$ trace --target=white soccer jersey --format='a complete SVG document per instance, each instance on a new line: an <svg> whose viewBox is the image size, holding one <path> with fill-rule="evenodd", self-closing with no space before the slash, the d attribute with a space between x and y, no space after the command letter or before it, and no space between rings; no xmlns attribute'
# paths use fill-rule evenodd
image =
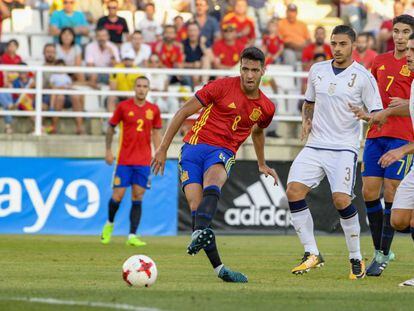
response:
<svg viewBox="0 0 414 311"><path fill-rule="evenodd" d="M349 104L361 107L364 105L369 112L383 109L382 103L377 84L375 79L369 71L355 61L350 66L336 76L332 67L332 60L326 61L314 64L310 69L307 88L305 95L305 99L310 102L315 102L311 133L310 134L306 146L317 148L337 150L350 150L357 153L360 146L359 140L360 128L360 122L355 118L348 105Z"/></svg>
<svg viewBox="0 0 414 311"><path fill-rule="evenodd" d="M413 130L414 128L414 79L411 85L411 91L409 103L409 108L412 122L413 126Z"/></svg>

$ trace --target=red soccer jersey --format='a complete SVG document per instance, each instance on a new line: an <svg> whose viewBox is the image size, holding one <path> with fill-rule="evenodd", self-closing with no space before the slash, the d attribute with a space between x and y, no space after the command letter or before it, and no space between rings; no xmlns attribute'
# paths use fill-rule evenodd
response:
<svg viewBox="0 0 414 311"><path fill-rule="evenodd" d="M352 54L353 59L357 62L364 66L366 69L370 70L372 67L374 60L377 55L377 54L374 50L368 49L367 49L365 53L364 57L361 57L357 50L354 50Z"/></svg>
<svg viewBox="0 0 414 311"><path fill-rule="evenodd" d="M238 34L240 34L246 30L244 29L248 29L247 35L242 36L241 35L240 40L243 44L247 44L248 41L255 39L255 24L253 20L248 17L244 18L244 19L239 17L233 13L228 13L223 19L222 23L225 24L233 24L236 26L236 30Z"/></svg>
<svg viewBox="0 0 414 311"><path fill-rule="evenodd" d="M315 54L318 53L323 53L326 55L327 59L332 59L332 54L330 45L326 44L322 44L324 45L320 47L317 47L315 43L311 43L305 47L302 53L302 62L311 62L313 59Z"/></svg>
<svg viewBox="0 0 414 311"><path fill-rule="evenodd" d="M244 48L244 44L240 41L238 40L237 39L235 44L230 46L231 45L227 45L223 38L220 40L216 41L213 45L213 53L215 56L220 58L220 63L223 65L232 67L236 65L239 61L241 52L242 52Z"/></svg>
<svg viewBox="0 0 414 311"><path fill-rule="evenodd" d="M282 39L278 36L276 36L272 37L268 35L264 35L262 41L264 46L266 46L268 53L272 54L276 54L284 43Z"/></svg>
<svg viewBox="0 0 414 311"><path fill-rule="evenodd" d="M275 105L260 91L259 99L248 99L241 87L240 77L231 77L229 78L219 79L209 83L200 90L196 92L195 96L204 107L200 115L195 123L183 140L190 144L198 144L203 143L228 149L235 153L250 134L252 128L256 123L260 128L265 128L271 123L275 110Z"/></svg>
<svg viewBox="0 0 414 311"><path fill-rule="evenodd" d="M160 129L162 125L159 107L147 101L142 107L135 104L134 99L129 99L119 103L109 123L113 126L120 124L120 140L118 149L117 164L122 165L141 165L146 166L150 165L151 159L151 133L153 129Z"/></svg>
<svg viewBox="0 0 414 311"><path fill-rule="evenodd" d="M174 64L177 63L182 63L184 59L182 48L180 44L176 42L169 46L167 46L164 42L160 41L154 46L154 53L156 53L159 57L163 65L168 68L174 68Z"/></svg>
<svg viewBox="0 0 414 311"><path fill-rule="evenodd" d="M374 61L371 71L377 81L384 108L387 108L390 102L390 97L397 97L405 99L409 99L411 85L414 75L408 68L406 58L396 59L393 52L389 52L377 56ZM380 131L376 125L375 125L370 128L367 134L367 138L388 137L398 138L409 141L414 141L414 137L412 123L410 117L389 117L387 122L382 127Z"/></svg>

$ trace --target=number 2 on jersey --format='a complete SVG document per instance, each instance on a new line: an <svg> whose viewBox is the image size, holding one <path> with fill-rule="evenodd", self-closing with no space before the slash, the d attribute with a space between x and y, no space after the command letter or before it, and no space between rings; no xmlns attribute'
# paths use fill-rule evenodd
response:
<svg viewBox="0 0 414 311"><path fill-rule="evenodd" d="M137 122L137 126L136 130L139 132L142 132L143 131L144 121L143 119L138 119Z"/></svg>
<svg viewBox="0 0 414 311"><path fill-rule="evenodd" d="M232 130L235 131L237 130L238 123L240 122L241 118L241 116L239 115L235 117L232 127Z"/></svg>
<svg viewBox="0 0 414 311"><path fill-rule="evenodd" d="M393 82L395 77L393 76L387 76L387 79L389 79L389 81L386 87L386 91L388 91L391 86Z"/></svg>

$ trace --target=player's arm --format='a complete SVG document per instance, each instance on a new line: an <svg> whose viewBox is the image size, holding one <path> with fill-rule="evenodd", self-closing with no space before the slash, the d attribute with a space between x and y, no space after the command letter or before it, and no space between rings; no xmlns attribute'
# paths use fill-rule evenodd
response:
<svg viewBox="0 0 414 311"><path fill-rule="evenodd" d="M161 129L153 129L151 134L152 136L152 142L154 146L154 150L157 150L159 147L161 143L162 137L161 133Z"/></svg>
<svg viewBox="0 0 414 311"><path fill-rule="evenodd" d="M408 154L413 154L414 152L414 143L410 143L402 146L400 148L394 149L389 151L381 157L378 163L380 164L382 168L385 168L400 160L406 156Z"/></svg>
<svg viewBox="0 0 414 311"><path fill-rule="evenodd" d="M302 107L302 125L301 140L303 140L307 139L312 127L312 123L314 110L315 103L305 100L305 101Z"/></svg>
<svg viewBox="0 0 414 311"><path fill-rule="evenodd" d="M185 120L192 115L198 112L203 106L200 102L196 97L192 97L179 109L172 119L164 135L158 148L157 149L151 162L151 166L153 171L155 175L159 173L162 175L163 173L168 149L174 137L182 125Z"/></svg>
<svg viewBox="0 0 414 311"><path fill-rule="evenodd" d="M252 128L252 132L251 135L255 151L257 158L259 170L259 172L263 173L267 178L268 174L274 178L274 185L278 185L278 178L275 170L267 166L265 160L264 151L265 141L265 137L263 128L262 128L257 125L256 125Z"/></svg>
<svg viewBox="0 0 414 311"><path fill-rule="evenodd" d="M115 127L110 124L108 127L106 134L106 141L105 139L106 147L106 151L105 160L108 165L112 165L114 158L112 151L112 145L113 137L115 132L114 128Z"/></svg>

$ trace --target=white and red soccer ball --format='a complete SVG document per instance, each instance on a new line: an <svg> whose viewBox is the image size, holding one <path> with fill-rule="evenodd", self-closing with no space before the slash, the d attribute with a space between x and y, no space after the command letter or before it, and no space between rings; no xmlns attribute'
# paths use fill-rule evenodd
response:
<svg viewBox="0 0 414 311"><path fill-rule="evenodd" d="M127 259L124 263L122 268L123 272L122 275L124 280L129 286L140 287L148 287L154 284L157 278L157 270L155 262L147 256L143 255L133 255Z"/></svg>

